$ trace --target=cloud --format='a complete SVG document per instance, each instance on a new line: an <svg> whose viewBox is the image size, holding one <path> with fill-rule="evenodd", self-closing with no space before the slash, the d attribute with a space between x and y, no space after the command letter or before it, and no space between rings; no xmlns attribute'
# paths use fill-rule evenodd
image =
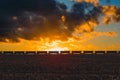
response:
<svg viewBox="0 0 120 80"><path fill-rule="evenodd" d="M110 24L112 22L120 22L120 8L119 8L115 6L103 6L102 11L104 15L103 22L106 24Z"/></svg>
<svg viewBox="0 0 120 80"><path fill-rule="evenodd" d="M98 5L99 4L99 0L73 0L80 3L85 1L85 2L89 3L93 3L94 5Z"/></svg>
<svg viewBox="0 0 120 80"><path fill-rule="evenodd" d="M73 32L77 26L80 26L84 24L85 23L89 25L90 25L89 22L96 22L94 23L99 24L98 21L98 17L100 16L101 12L100 8L95 6L94 5L94 4L89 3L85 2L81 2L79 3L75 3L72 8L71 11L72 12L69 12L66 16L66 24L65 25L69 26L68 29Z"/></svg>
<svg viewBox="0 0 120 80"><path fill-rule="evenodd" d="M8 39L12 42L17 42L20 40L17 38L21 38L29 40L35 39L39 37L44 35L45 36L49 36L52 32L59 33L60 27L59 25L61 24L60 20L61 16L66 9L66 6L64 4L56 2L55 0L25 0L27 1L21 0L2 0L0 2L0 11L1 9L0 18L1 16L0 23L0 41L6 41L6 39Z"/></svg>
<svg viewBox="0 0 120 80"><path fill-rule="evenodd" d="M105 23L109 24L111 21L119 22L120 20L120 8L119 8L112 6L104 6L96 5L100 2L97 0L95 2L92 0L76 0L78 1L74 3L71 10L67 12L67 8L65 4L58 2L54 0L11 0L1 0L0 3L0 41L5 42L17 42L21 41L18 39L21 38L27 40L37 40L41 38L45 38L48 37L54 40L55 39L66 40L70 37L74 37L73 33L77 32L77 35L88 32L88 33L93 32L95 27L100 24L99 19L99 18L101 15L105 17L104 22Z"/></svg>
<svg viewBox="0 0 120 80"><path fill-rule="evenodd" d="M110 32L94 32L92 33L96 36L104 36L113 37L117 36L117 33L112 31Z"/></svg>
<svg viewBox="0 0 120 80"><path fill-rule="evenodd" d="M84 41L84 42L94 38L97 37L102 37L100 36L109 37L114 37L118 36L118 33L117 33L113 31L104 32L92 31L93 32L78 34L80 33L74 32L73 34L74 38L75 38L79 40Z"/></svg>

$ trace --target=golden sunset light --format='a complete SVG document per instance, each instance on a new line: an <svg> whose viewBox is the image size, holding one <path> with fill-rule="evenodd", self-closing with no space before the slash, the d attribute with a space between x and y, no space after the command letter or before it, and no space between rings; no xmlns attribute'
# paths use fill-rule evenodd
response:
<svg viewBox="0 0 120 80"><path fill-rule="evenodd" d="M26 5L21 2L19 2L20 4L25 6L19 6L18 9L13 9L12 3L9 3L11 7L8 8L10 9L6 9L6 7L3 7L4 9L1 14L2 15L0 21L0 51L20 51L26 51L30 50L41 51L52 51L75 50L119 50L120 48L120 33L119 29L120 23L120 9L118 5L117 4L109 5L103 5L104 1L102 2L98 0L74 0L61 3L61 1L52 0L49 1L41 1L41 3L37 6L32 6L30 5L35 3L31 3L27 4ZM12 11L9 13L5 13L10 10ZM47 7L43 5L48 5L48 7ZM108 3L110 4L109 0Z"/></svg>
<svg viewBox="0 0 120 80"><path fill-rule="evenodd" d="M0 80L120 80L120 0L0 0Z"/></svg>

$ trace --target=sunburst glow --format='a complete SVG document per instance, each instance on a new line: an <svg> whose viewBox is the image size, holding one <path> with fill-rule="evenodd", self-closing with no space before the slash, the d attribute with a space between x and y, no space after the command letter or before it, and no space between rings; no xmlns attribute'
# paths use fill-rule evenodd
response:
<svg viewBox="0 0 120 80"><path fill-rule="evenodd" d="M67 0L26 0L23 4L24 0L9 0L3 1L5 0L0 0L1 5L0 6L2 7L1 11L0 20L0 51L32 51L63 51L71 50L69 51L78 50L120 50L120 20L120 9L119 0L110 1L103 0L105 1L95 0L71 0L73 1ZM110 5L106 4L103 4L107 2ZM8 3L7 5L5 4Z"/></svg>
<svg viewBox="0 0 120 80"><path fill-rule="evenodd" d="M63 51L68 50L70 49L66 48L55 47L47 50L50 51Z"/></svg>

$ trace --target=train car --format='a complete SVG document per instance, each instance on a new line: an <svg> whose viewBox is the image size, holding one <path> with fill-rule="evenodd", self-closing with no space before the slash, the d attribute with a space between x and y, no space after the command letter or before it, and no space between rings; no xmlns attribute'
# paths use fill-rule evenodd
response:
<svg viewBox="0 0 120 80"><path fill-rule="evenodd" d="M72 54L82 54L82 51L72 51Z"/></svg>
<svg viewBox="0 0 120 80"><path fill-rule="evenodd" d="M49 51L48 54L59 54L59 51Z"/></svg>
<svg viewBox="0 0 120 80"><path fill-rule="evenodd" d="M106 54L118 54L118 52L116 51L106 51Z"/></svg>
<svg viewBox="0 0 120 80"><path fill-rule="evenodd" d="M95 51L95 54L105 54L107 52L105 51Z"/></svg>
<svg viewBox="0 0 120 80"><path fill-rule="evenodd" d="M4 52L0 51L0 55L4 54L2 53Z"/></svg>
<svg viewBox="0 0 120 80"><path fill-rule="evenodd" d="M25 52L23 51L16 51L15 50L14 55L25 55Z"/></svg>
<svg viewBox="0 0 120 80"><path fill-rule="evenodd" d="M3 55L14 55L14 52L12 51L3 51Z"/></svg>
<svg viewBox="0 0 120 80"><path fill-rule="evenodd" d="M36 55L36 51L27 51L26 50L25 55Z"/></svg>
<svg viewBox="0 0 120 80"><path fill-rule="evenodd" d="M70 54L70 51L60 51L60 54Z"/></svg>
<svg viewBox="0 0 120 80"><path fill-rule="evenodd" d="M120 51L117 52L120 54Z"/></svg>
<svg viewBox="0 0 120 80"><path fill-rule="evenodd" d="M94 54L94 51L83 51L83 54Z"/></svg>
<svg viewBox="0 0 120 80"><path fill-rule="evenodd" d="M42 55L47 54L47 51L37 51L37 55Z"/></svg>

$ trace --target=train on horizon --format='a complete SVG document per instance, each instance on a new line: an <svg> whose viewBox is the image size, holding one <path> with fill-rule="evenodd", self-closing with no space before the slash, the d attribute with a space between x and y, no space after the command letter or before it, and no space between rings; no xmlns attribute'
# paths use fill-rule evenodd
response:
<svg viewBox="0 0 120 80"><path fill-rule="evenodd" d="M62 54L120 54L120 51L0 51L0 55L36 55L49 54L59 54L57 55Z"/></svg>

